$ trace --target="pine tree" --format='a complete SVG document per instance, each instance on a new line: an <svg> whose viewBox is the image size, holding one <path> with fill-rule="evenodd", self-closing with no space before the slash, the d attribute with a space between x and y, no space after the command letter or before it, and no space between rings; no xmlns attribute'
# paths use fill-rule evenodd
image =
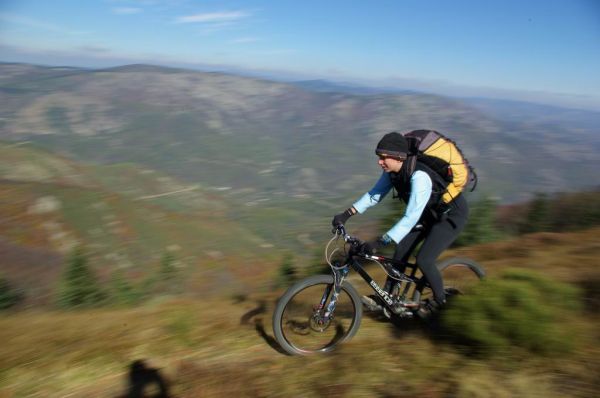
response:
<svg viewBox="0 0 600 398"><path fill-rule="evenodd" d="M545 231L547 230L550 224L549 220L550 212L550 202L548 196L543 193L537 193L534 198L530 203L527 215L520 229L521 233L529 233Z"/></svg>
<svg viewBox="0 0 600 398"><path fill-rule="evenodd" d="M477 202L472 206L467 224L464 230L460 235L456 242L457 245L468 245L489 242L498 239L500 234L495 224L495 217L497 205L496 201L490 197L485 197Z"/></svg>
<svg viewBox="0 0 600 398"><path fill-rule="evenodd" d="M78 247L71 253L61 280L58 303L63 307L70 308L97 305L104 300L104 296L98 284L94 275L88 266L87 262L87 258L82 248Z"/></svg>

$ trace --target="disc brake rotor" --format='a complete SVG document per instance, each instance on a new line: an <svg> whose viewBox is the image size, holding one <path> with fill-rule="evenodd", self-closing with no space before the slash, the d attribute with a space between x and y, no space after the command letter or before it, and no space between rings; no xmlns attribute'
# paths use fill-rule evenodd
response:
<svg viewBox="0 0 600 398"><path fill-rule="evenodd" d="M315 331L318 332L324 332L330 326L332 318L324 319L324 318L321 314L317 312L318 313L314 313L310 319L310 328Z"/></svg>

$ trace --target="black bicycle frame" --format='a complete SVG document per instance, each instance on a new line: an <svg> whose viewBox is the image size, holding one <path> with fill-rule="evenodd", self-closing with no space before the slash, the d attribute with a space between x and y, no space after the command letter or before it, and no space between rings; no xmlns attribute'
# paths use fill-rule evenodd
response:
<svg viewBox="0 0 600 398"><path fill-rule="evenodd" d="M396 265L404 269L399 276L399 281L403 281L411 283L415 283L417 287L421 284L425 283L424 276L420 278L415 277L418 266L412 263L402 263L390 258L379 256L361 255L360 257L368 260L377 261L390 266ZM349 255L348 262L354 270L356 270L367 283L383 301L387 307L391 310L394 303L392 296L378 285L374 280L367 272L355 257L357 255ZM409 275L404 272L407 268L411 268L413 271ZM405 287L405 293L409 290L410 285Z"/></svg>

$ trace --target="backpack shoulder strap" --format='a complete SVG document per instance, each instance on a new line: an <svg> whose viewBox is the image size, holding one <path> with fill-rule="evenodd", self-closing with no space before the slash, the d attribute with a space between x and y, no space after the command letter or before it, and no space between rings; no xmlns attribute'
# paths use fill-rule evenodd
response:
<svg viewBox="0 0 600 398"><path fill-rule="evenodd" d="M402 133L408 139L418 139L418 150L422 152L426 150L435 142L439 139L442 135L436 131L432 130L426 130L424 129L420 130L415 130Z"/></svg>
<svg viewBox="0 0 600 398"><path fill-rule="evenodd" d="M421 140L419 137L409 136L404 137L406 138L408 144L409 152L410 155L415 155L419 154L420 148Z"/></svg>

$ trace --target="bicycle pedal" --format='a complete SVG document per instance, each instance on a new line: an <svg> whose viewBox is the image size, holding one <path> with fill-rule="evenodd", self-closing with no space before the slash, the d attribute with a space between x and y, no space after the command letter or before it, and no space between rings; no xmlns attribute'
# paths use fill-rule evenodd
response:
<svg viewBox="0 0 600 398"><path fill-rule="evenodd" d="M420 304L421 303L410 301L406 302L401 303L401 306L405 308L412 309L414 309L419 308Z"/></svg>
<svg viewBox="0 0 600 398"><path fill-rule="evenodd" d="M366 296L361 296L361 301L364 307L369 311L374 312L378 312L383 310L383 306L374 299L372 297Z"/></svg>
<svg viewBox="0 0 600 398"><path fill-rule="evenodd" d="M391 312L396 316L402 318L411 318L413 315L413 309L403 306L401 302L397 302L394 306L391 307ZM383 309L385 315L389 318L391 317L387 315L390 313L386 314L387 308Z"/></svg>

